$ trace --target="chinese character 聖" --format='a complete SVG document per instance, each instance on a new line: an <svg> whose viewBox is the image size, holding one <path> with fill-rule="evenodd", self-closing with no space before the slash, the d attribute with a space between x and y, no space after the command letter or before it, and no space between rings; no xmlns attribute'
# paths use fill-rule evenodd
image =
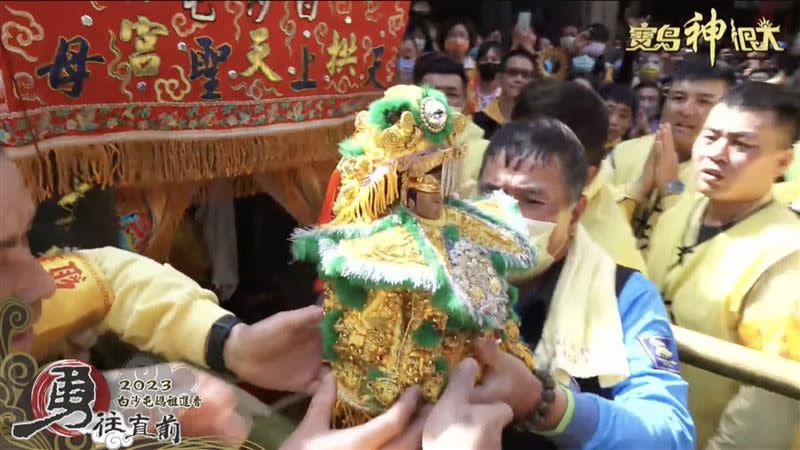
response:
<svg viewBox="0 0 800 450"><path fill-rule="evenodd" d="M87 67L87 63L106 63L105 57L98 55L89 55L89 44L84 37L77 36L68 41L63 37L59 37L59 43L53 63L41 67L36 70L37 76L42 77L47 75L49 86L67 96L74 98L79 98L83 91L84 80L90 78L90 73Z"/></svg>
<svg viewBox="0 0 800 450"><path fill-rule="evenodd" d="M246 55L248 60L252 65L242 73L243 76L250 77L260 70L269 80L275 82L283 79L269 67L264 60L270 53L270 47L266 42L269 36L267 28L261 28L250 31L250 36L253 43L251 49Z"/></svg>
<svg viewBox="0 0 800 450"><path fill-rule="evenodd" d="M338 31L334 30L333 35L333 43L327 48L327 52L330 58L326 65L329 75L334 75L334 73L340 73L345 66L350 66L349 69L351 76L355 76L355 71L352 66L357 63L357 59L355 53L357 49L355 33L350 32L350 40L349 45L347 38L343 36L340 38Z"/></svg>
<svg viewBox="0 0 800 450"><path fill-rule="evenodd" d="M216 50L213 46L213 40L208 37L197 37L194 41L201 47L202 51L192 51L190 54L191 70L190 79L196 80L202 77L207 80L203 85L204 93L200 98L206 100L216 100L221 98L221 95L216 91L219 84L218 75L219 69L219 65L227 60L231 53L231 47L227 44L220 45Z"/></svg>
<svg viewBox="0 0 800 450"><path fill-rule="evenodd" d="M703 20L703 15L699 13L695 12L694 17L685 23L684 30L687 40L687 45L691 47L694 52L697 52L698 42L701 36L710 45L710 55L711 65L713 66L715 62L716 52L716 42L720 40L728 27L723 20L717 18L715 9L711 8L710 20L704 24L699 23Z"/></svg>
<svg viewBox="0 0 800 450"><path fill-rule="evenodd" d="M135 76L154 76L158 75L161 61L161 57L156 52L156 44L159 36L169 36L168 30L164 25L150 21L147 17L141 16L137 16L137 22L132 22L126 19L122 19L120 34L120 41L127 42L134 38L134 32L136 35L134 46L135 52L129 56L129 61Z"/></svg>

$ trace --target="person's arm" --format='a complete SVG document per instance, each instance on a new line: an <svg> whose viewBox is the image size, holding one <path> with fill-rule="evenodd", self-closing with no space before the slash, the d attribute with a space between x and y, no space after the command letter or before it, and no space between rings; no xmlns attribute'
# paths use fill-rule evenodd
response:
<svg viewBox="0 0 800 450"><path fill-rule="evenodd" d="M549 437L561 448L624 450L635 448L662 449L694 449L695 428L687 407L688 385L677 372L679 366L676 347L665 308L656 287L641 274L635 273L627 282L620 295L619 306L631 373L628 379L614 387L612 401L589 393L573 393L574 405L571 419L562 433ZM660 342L666 346L653 345Z"/></svg>
<svg viewBox="0 0 800 450"><path fill-rule="evenodd" d="M101 330L109 330L126 342L142 350L158 353L169 360L185 360L206 368L206 346L212 325L221 318L233 314L219 306L215 293L201 287L193 280L172 267L134 253L110 247L81 251L77 252L96 265L107 278L114 300L100 325Z"/></svg>
<svg viewBox="0 0 800 450"><path fill-rule="evenodd" d="M738 330L740 344L775 356L800 361L800 295L796 289L800 282L800 252L795 252L779 261L763 274L749 292L742 308L741 319ZM743 386L738 393L728 404L722 416L716 435L709 440L707 450L741 450L753 448L765 448L786 449L791 448L800 426L800 401L794 400L750 386Z"/></svg>

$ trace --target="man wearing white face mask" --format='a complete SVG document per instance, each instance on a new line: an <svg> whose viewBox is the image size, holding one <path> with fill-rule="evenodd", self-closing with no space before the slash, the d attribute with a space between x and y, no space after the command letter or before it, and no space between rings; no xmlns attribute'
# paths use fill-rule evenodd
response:
<svg viewBox="0 0 800 450"><path fill-rule="evenodd" d="M539 249L540 261L534 272L518 277L520 330L524 340L535 349L536 364L558 383L553 387L501 353L492 339L477 342L477 357L488 366L476 396L482 401L504 401L512 408L517 426L506 432L502 448L567 448L600 449L661 448L693 449L694 427L687 409L687 384L680 376L676 347L663 302L655 286L636 271L616 265L608 254L590 239L579 223L587 203L582 194L588 173L584 148L572 132L562 123L554 119L540 119L530 122L514 122L500 129L491 139L481 172L480 187L484 194L500 189L516 198L526 222L530 242Z"/></svg>

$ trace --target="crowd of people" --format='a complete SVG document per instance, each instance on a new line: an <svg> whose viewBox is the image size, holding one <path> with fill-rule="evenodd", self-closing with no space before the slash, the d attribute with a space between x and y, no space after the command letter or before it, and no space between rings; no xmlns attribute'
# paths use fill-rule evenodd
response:
<svg viewBox="0 0 800 450"><path fill-rule="evenodd" d="M466 152L459 196L472 197L501 189L516 199L527 222L530 243L539 249L540 259L534 271L518 277L520 334L533 349L545 334L572 344L562 349L571 371L555 386L549 386L490 339L475 342L475 359L467 358L452 374L440 402L418 409L420 389L410 388L389 411L359 427L332 431L330 415L336 400L336 382L323 366L319 329L320 307L284 312L247 326L217 304L215 296L176 270L113 248L79 251L103 269L118 294L102 325L142 349L235 375L257 386L314 394L305 418L284 445L284 449L473 448L698 449L791 448L800 444L800 402L681 364L671 323L782 358L800 361L800 153L800 36L773 59L722 51L713 66L706 54L668 54L624 52L624 42L614 43L604 25L565 26L556 45L568 59L544 58L555 44L529 27L515 28L511 43L502 42L499 30L480 37L468 20L453 20L442 26L434 40L427 28L411 25L402 44L397 65L400 84L428 85L444 92L450 105L470 118L460 142ZM17 296L37 308L53 291L53 282L31 254L26 238L35 209L16 168L6 157L0 158L3 213L0 219L0 298ZM198 433L242 441L247 434L229 403L212 401L204 413L223 418ZM32 337L28 332L14 340L18 350L30 349Z"/></svg>

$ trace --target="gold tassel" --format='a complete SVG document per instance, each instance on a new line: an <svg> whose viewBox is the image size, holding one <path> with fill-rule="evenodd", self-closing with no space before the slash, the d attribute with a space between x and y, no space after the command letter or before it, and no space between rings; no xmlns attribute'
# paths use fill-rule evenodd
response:
<svg viewBox="0 0 800 450"><path fill-rule="evenodd" d="M15 160L37 200L41 201L53 195L63 195L72 192L74 178L100 187L147 187L166 183L206 181L221 177L229 178L305 166L315 163L338 160L337 143L353 134L354 125L351 121L330 127L309 129L265 136L223 137L213 140L192 139L136 142L123 141L89 145L65 146L43 152L39 155ZM254 188L245 181L238 192L253 192ZM55 154L55 175L50 164L50 152Z"/></svg>
<svg viewBox="0 0 800 450"><path fill-rule="evenodd" d="M335 429L342 429L357 426L365 423L374 417L365 412L354 407L340 399L337 399L334 409L331 426Z"/></svg>

